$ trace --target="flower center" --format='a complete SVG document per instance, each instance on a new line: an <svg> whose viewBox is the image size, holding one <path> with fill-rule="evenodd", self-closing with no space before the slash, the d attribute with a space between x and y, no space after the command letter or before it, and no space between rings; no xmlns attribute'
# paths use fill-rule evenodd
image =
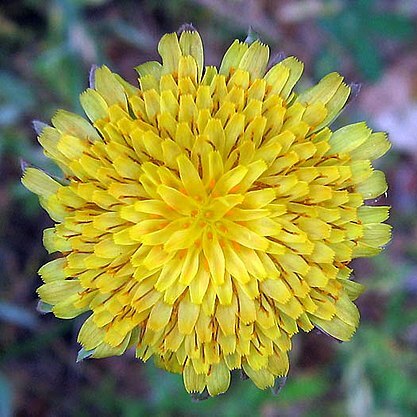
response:
<svg viewBox="0 0 417 417"><path fill-rule="evenodd" d="M190 247L193 245L200 246L202 237L211 240L214 238L218 238L222 240L227 237L227 228L223 220L226 217L231 213L234 206L242 201L242 197L236 194L228 194L230 195L215 197L209 196L203 199L198 197L192 200L196 205L188 216L184 216L185 223L183 225L183 230L189 230L188 243Z"/></svg>

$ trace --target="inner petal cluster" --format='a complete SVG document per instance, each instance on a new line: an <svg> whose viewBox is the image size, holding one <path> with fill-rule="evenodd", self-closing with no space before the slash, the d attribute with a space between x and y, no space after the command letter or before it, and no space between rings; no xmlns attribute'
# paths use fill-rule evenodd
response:
<svg viewBox="0 0 417 417"><path fill-rule="evenodd" d="M309 331L316 326L341 340L349 340L358 325L359 314L352 301L361 293L361 286L349 279L352 258L377 254L390 238L390 227L382 223L388 216L388 207L367 205L364 201L376 198L387 190L383 173L373 169L371 162L385 153L390 146L384 134L373 132L362 122L333 131L327 127L342 109L351 91L338 73L331 74L299 96L292 91L302 72L302 64L291 56L265 72L270 50L258 41L249 46L237 41L228 49L219 69L203 66L202 42L196 31L165 35L158 46L163 63L149 62L138 67L139 87L132 86L105 67L96 69L93 86L81 95L81 102L93 125L80 117L62 110L52 119L53 126L44 127L39 139L46 152L62 168L66 181L61 184L35 168L27 168L23 183L40 196L40 200L57 225L45 231L44 242L49 251L63 254L40 269L44 283L37 292L58 317L69 318L91 311L80 332L79 341L94 358L120 354L132 346L143 361L153 357L160 366L183 375L187 391L216 395L228 389L232 369L242 369L260 389L273 385L276 378L287 374L291 337L300 330Z"/></svg>

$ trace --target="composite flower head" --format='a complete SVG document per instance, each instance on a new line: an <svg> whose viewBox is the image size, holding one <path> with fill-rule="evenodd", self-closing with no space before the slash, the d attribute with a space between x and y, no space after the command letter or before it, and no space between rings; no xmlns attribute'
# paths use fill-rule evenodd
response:
<svg viewBox="0 0 417 417"><path fill-rule="evenodd" d="M204 392L215 395L228 390L231 370L242 369L259 388L272 387L277 377L286 376L292 336L301 330L308 332L316 326L339 340L350 340L358 324L359 314L353 302L362 290L361 285L351 280L349 264L353 258L376 255L390 238L390 227L383 223L388 217L388 207L369 205L387 189L384 174L371 165L390 148L385 133L374 133L362 122L332 130L328 127L344 107L351 91L338 73L331 73L304 93L293 92L304 65L292 56L267 69L270 49L258 41L249 44L235 41L225 54L219 68L204 66L202 41L195 30L165 35L157 46L163 62L148 62L137 67L140 83L134 87L103 65L92 73L91 87L81 94L81 103L89 119L61 110L52 118L52 126L39 125L39 140L47 155L57 163L65 176L61 182L34 168L26 168L22 183L37 195L56 225L44 231L44 245L50 253L59 253L39 271L44 283L38 290L39 296L57 317L68 319L90 312L77 337L85 352L96 358L122 354L132 346L143 361L153 358L160 367L182 375L188 392Z"/></svg>

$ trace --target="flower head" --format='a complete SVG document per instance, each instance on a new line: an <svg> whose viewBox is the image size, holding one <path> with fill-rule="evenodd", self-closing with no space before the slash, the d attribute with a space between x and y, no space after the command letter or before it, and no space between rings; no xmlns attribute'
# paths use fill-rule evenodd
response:
<svg viewBox="0 0 417 417"><path fill-rule="evenodd" d="M216 395L228 389L231 370L242 369L259 388L271 387L277 377L287 375L292 336L301 329L307 332L316 327L343 341L351 338L359 322L359 312L352 301L363 291L361 285L349 280L351 259L377 254L390 238L390 226L382 223L388 216L388 207L364 204L387 191L384 175L370 164L390 148L385 133L374 133L362 122L333 131L327 126L335 119L347 101L351 90L337 73L330 74L309 90L299 94L292 91L302 72L303 63L290 56L267 71L269 48L257 40L250 45L235 40L224 56L219 69L203 65L203 44L197 31L185 31L180 34L166 34L157 47L163 62L148 62L136 68L139 74L139 87L132 86L104 66L94 70L92 86L81 95L81 103L90 121L66 111L59 111L52 120L52 126L44 126L38 138L47 155L60 166L66 178L60 183L39 169L27 168L22 179L25 186L36 194L56 225L44 232L44 245L50 253L62 253L39 270L44 283L37 292L57 317L68 319L90 311L77 337L84 350L96 358L122 354L132 346L143 361L153 357L157 364L169 371L182 374L187 391Z"/></svg>

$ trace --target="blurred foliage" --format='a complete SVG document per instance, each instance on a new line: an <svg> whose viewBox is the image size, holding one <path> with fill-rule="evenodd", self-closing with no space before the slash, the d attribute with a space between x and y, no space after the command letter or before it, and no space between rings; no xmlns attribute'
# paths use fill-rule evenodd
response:
<svg viewBox="0 0 417 417"><path fill-rule="evenodd" d="M409 417L417 414L417 225L415 213L404 210L394 201L380 201L394 205L391 222L398 227L393 242L386 252L373 260L355 263L357 277L369 287L359 301L363 322L352 342L340 346L325 336L313 333L296 338L289 381L276 398L270 391L259 391L248 381L241 381L237 374L227 395L194 403L184 390L180 376L164 373L149 363L144 365L129 356L76 363L76 335L81 321L64 321L36 314L37 269L47 258L41 242L42 230L51 222L39 207L35 197L20 186L20 160L56 173L56 168L44 157L31 129L31 119L49 120L58 107L80 112L78 95L86 87L90 65L106 63L130 81L135 82L133 66L156 57L156 42L164 32L176 30L183 22L191 22L203 33L208 63L217 63L234 37L244 38L250 25L272 46L272 57L281 51L298 56L306 62L307 77L316 78L335 69L354 80L376 82L400 55L416 55L416 19L411 2L384 0L258 0L166 0L128 0L121 2L113 0L16 0L2 3L0 10L0 274L2 285L0 289L0 416L121 417L220 416L307 417ZM393 151L382 163L389 172L389 181L397 178L405 157ZM407 161L417 179L416 161ZM344 123L358 116L345 112ZM417 197L410 196L413 207L417 207Z"/></svg>
<svg viewBox="0 0 417 417"><path fill-rule="evenodd" d="M12 415L12 394L10 385L6 377L1 374L0 375L0 416L5 417L11 417Z"/></svg>
<svg viewBox="0 0 417 417"><path fill-rule="evenodd" d="M357 65L363 77L373 81L380 77L384 67L384 49L387 45L386 41L390 41L396 44L411 42L415 39L415 27L414 20L409 16L393 11L380 10L381 1L373 0L353 0L345 3L337 14L320 19L320 25L331 33L340 46L336 53L352 55L351 57ZM332 45L328 45L323 59L333 59L327 55L331 52Z"/></svg>

